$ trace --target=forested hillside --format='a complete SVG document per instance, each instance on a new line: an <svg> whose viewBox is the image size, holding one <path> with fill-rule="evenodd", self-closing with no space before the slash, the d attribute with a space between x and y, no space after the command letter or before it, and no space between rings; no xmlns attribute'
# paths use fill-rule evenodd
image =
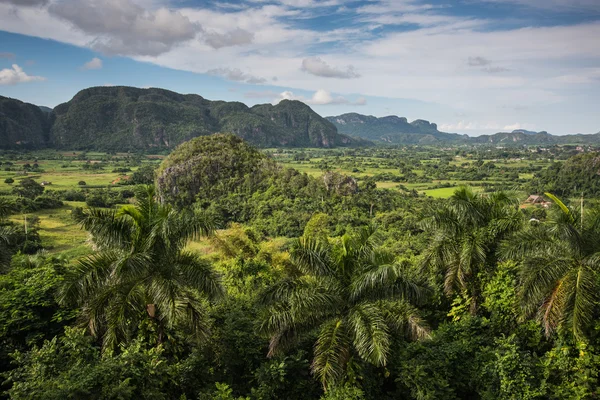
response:
<svg viewBox="0 0 600 400"><path fill-rule="evenodd" d="M0 111L0 138L7 139L0 142L0 148L48 147L73 150L117 151L152 150L170 149L189 139L222 131L235 134L253 144L262 147L290 146L327 147L344 146L363 142L338 134L334 126L301 102L285 100L274 106L269 104L252 107L236 102L210 101L198 95L184 95L161 89L141 89L129 87L94 87L80 91L69 102L59 105L49 114L35 106L4 98Z"/></svg>
<svg viewBox="0 0 600 400"><path fill-rule="evenodd" d="M40 148L48 145L50 141L50 129L53 119L53 115L43 111L38 106L13 99L0 96L0 148L18 147L23 148Z"/></svg>

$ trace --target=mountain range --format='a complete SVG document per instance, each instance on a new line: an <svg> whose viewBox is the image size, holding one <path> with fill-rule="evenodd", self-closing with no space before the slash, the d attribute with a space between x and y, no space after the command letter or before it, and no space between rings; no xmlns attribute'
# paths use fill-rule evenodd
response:
<svg viewBox="0 0 600 400"><path fill-rule="evenodd" d="M69 101L51 109L0 96L0 149L51 148L75 150L124 151L168 150L194 137L221 132L234 134L259 147L329 147L381 144L430 145L503 145L600 144L600 134L555 136L548 133L519 130L475 137L439 131L436 124L421 119L410 122L405 118L396 116L376 117L352 113L323 118L302 102L285 99L276 105L262 104L249 107L239 102L211 101L195 94L182 94L158 88L143 89L119 86L115 87L94 87L82 90Z"/></svg>
<svg viewBox="0 0 600 400"><path fill-rule="evenodd" d="M370 140L374 142L397 144L439 145L446 144L481 144L505 146L526 145L580 144L600 144L600 132L596 134L556 135L552 135L545 131L536 132L519 129L511 132L501 132L491 135L483 135L475 137L439 131L436 124L420 119L409 123L406 118L394 116L388 116L380 118L353 113L325 118L335 125L340 133Z"/></svg>
<svg viewBox="0 0 600 400"><path fill-rule="evenodd" d="M194 137L221 132L232 133L259 147L293 146L298 147L333 147L364 143L361 139L354 139L338 133L334 125L314 112L310 107L299 101L284 100L276 105L264 104L250 107L238 102L211 101L194 94L184 95L167 90L154 88L144 89L129 87L92 87L79 92L69 101L50 110L9 98L0 97L0 148L29 148L50 147L63 149L115 151L159 149L169 149Z"/></svg>

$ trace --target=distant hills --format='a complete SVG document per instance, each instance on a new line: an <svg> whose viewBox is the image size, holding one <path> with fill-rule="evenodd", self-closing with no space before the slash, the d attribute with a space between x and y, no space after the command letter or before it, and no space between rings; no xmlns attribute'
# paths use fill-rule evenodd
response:
<svg viewBox="0 0 600 400"><path fill-rule="evenodd" d="M0 148L27 148L50 147L69 149L113 151L158 149L169 149L194 137L221 132L232 133L259 147L293 146L298 147L333 147L364 143L362 139L355 139L339 134L334 125L314 112L311 108L302 102L285 100L276 105L266 104L250 107L238 102L211 101L194 94L185 95L162 89L141 89L130 87L93 87L79 92L68 102L59 105L52 110L0 96Z"/></svg>
<svg viewBox="0 0 600 400"><path fill-rule="evenodd" d="M380 118L353 113L325 118L335 125L340 133L362 138L376 142L395 144L439 145L448 144L483 144L503 146L530 145L577 144L595 144L600 145L600 133L586 135L582 134L558 136L549 134L545 131L537 132L522 130L515 130L511 132L501 132L491 135L483 135L476 137L443 132L439 131L436 124L423 120L416 120L409 123L405 117L389 116Z"/></svg>
<svg viewBox="0 0 600 400"><path fill-rule="evenodd" d="M423 120L417 120L409 123L406 118L395 116L388 116L380 118L353 113L349 113L333 117L326 117L326 119L335 125L340 133L354 136L373 141L382 142L393 144L421 144L456 143L468 141L468 136L441 132L438 129L436 124Z"/></svg>
<svg viewBox="0 0 600 400"><path fill-rule="evenodd" d="M264 104L249 107L239 102L211 101L195 94L182 94L158 88L141 89L122 87L93 87L80 91L71 100L52 109L0 96L0 149L51 148L75 150L118 151L160 150L170 149L192 138L221 132L234 134L259 147L326 147L369 145L375 143L415 145L503 145L600 144L600 134L555 136L547 133L518 130L474 137L439 131L436 124L421 119L410 122L405 118L396 116L377 117L351 113L324 118L317 114L307 105L298 101L284 100L276 105Z"/></svg>

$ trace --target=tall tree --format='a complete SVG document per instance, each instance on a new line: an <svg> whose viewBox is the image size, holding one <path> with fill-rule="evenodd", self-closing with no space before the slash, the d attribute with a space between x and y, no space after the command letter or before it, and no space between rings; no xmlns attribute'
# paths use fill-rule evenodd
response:
<svg viewBox="0 0 600 400"><path fill-rule="evenodd" d="M11 257L11 253L9 247L10 236L13 232L9 225L5 225L1 222L5 222L4 220L9 214L11 209L10 204L6 199L0 198L0 271L6 269L10 264Z"/></svg>
<svg viewBox="0 0 600 400"><path fill-rule="evenodd" d="M378 248L378 238L373 228L363 228L357 235L344 235L337 244L333 245L326 241L304 236L296 241L291 251L291 267L286 278L266 291L261 298L263 305L267 307L268 315L261 328L270 336L269 356L284 349L308 333L316 333L318 337L314 347L312 370L318 377L326 389L341 382L344 378L348 361L354 356L378 366L386 365L390 349L392 330L403 331L413 338L421 338L428 335L428 330L413 304L423 299L424 288L411 278L402 264L395 262L394 257Z"/></svg>
<svg viewBox="0 0 600 400"><path fill-rule="evenodd" d="M88 209L80 222L90 232L98 249L96 253L81 260L67 277L60 295L62 301L74 301L82 307L82 315L92 334L103 339L104 346L109 349L121 342L130 340L140 321L148 318L158 325L158 342L164 340L164 330L177 322L188 322L197 334L203 334L207 327L203 311L203 299L218 299L223 293L220 277L208 262L184 248L190 238L211 233L213 229L210 220L190 211L177 212L169 206L156 202L153 187L149 187L139 194L136 206L126 206L116 210Z"/></svg>
<svg viewBox="0 0 600 400"><path fill-rule="evenodd" d="M466 298L472 315L477 311L481 290L482 278L495 267L497 259L496 253L499 244L505 237L519 229L522 223L522 217L518 207L518 200L513 196L504 192L497 192L490 194L478 194L466 187L461 187L443 204L432 211L421 223L423 228L432 234L432 239L425 253L423 264L425 268L433 269L435 273L443 273L444 291L447 295L460 294Z"/></svg>
<svg viewBox="0 0 600 400"><path fill-rule="evenodd" d="M19 183L19 185L13 187L13 193L19 196L31 199L34 199L39 196L44 192L44 186L38 183L32 178L23 178Z"/></svg>
<svg viewBox="0 0 600 400"><path fill-rule="evenodd" d="M551 194L545 193L554 203L547 219L544 223L533 223L526 229L512 237L503 247L503 255L519 260L522 265L520 280L520 290L522 309L525 316L535 316L541 323L548 336L558 328L563 328L580 340L585 339L588 326L598 305L600 284L600 211L596 209L585 212L582 208L568 206Z"/></svg>

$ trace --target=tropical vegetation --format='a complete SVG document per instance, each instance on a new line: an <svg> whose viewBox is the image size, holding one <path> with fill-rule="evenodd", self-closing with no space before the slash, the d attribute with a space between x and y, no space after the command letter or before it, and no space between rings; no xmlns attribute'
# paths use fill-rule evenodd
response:
<svg viewBox="0 0 600 400"><path fill-rule="evenodd" d="M600 208L593 189L599 176L593 166L597 154L578 156L575 148L554 148L551 154L557 161L547 161L549 152L496 149L488 151L381 148L334 150L307 149L259 151L231 134L195 138L158 160L133 154L52 153L53 161L11 152L2 157L3 171L16 181L0 190L0 397L10 399L327 399L595 399L600 391L599 281L600 261ZM562 178L587 183L583 198L578 191L551 191L553 170L570 172ZM51 181L40 172L56 168L77 175ZM443 196L428 196L429 189L449 192ZM116 182L109 186L98 184L102 178ZM471 187L452 182L477 182Z"/></svg>

